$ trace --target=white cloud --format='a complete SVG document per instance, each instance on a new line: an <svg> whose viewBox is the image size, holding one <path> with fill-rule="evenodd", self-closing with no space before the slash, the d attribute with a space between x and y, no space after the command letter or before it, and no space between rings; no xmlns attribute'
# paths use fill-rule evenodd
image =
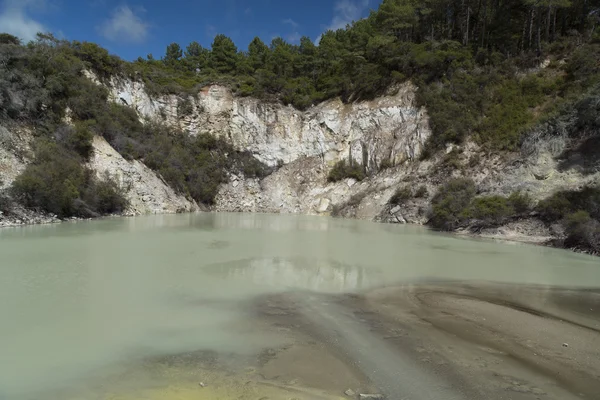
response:
<svg viewBox="0 0 600 400"><path fill-rule="evenodd" d="M28 13L31 8L42 9L45 5L45 1L41 0L5 0L2 4L0 15L0 32L6 32L14 35L25 41L33 40L38 32L46 32L47 30L43 24L33 19Z"/></svg>
<svg viewBox="0 0 600 400"><path fill-rule="evenodd" d="M302 36L301 36L299 32L293 32L293 33L288 34L286 38L289 43L294 43L292 44L299 43Z"/></svg>
<svg viewBox="0 0 600 400"><path fill-rule="evenodd" d="M353 21L357 21L362 17L363 13L369 6L369 0L339 0L335 3L334 10L334 15L330 23L326 28L326 30L333 30L333 31L344 28ZM319 35L315 42L319 43L322 35Z"/></svg>
<svg viewBox="0 0 600 400"><path fill-rule="evenodd" d="M282 24L290 25L292 28L296 28L300 25L297 22L290 18L288 18L283 20L282 19Z"/></svg>
<svg viewBox="0 0 600 400"><path fill-rule="evenodd" d="M149 26L140 16L135 14L131 8L123 4L115 9L111 18L105 21L99 28L100 33L106 38L113 41L136 42L141 42L145 40L148 35ZM138 14L145 11L143 8L138 10Z"/></svg>

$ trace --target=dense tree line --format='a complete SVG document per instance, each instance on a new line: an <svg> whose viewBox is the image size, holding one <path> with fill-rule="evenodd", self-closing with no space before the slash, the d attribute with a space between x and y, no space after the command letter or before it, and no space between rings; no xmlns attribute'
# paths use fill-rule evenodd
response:
<svg viewBox="0 0 600 400"><path fill-rule="evenodd" d="M278 100L302 109L334 96L340 96L346 101L377 96L395 83L410 79L419 85L419 101L429 109L434 132L433 148L449 141L459 142L470 133L481 143L495 149L515 149L520 140L520 134L542 117L554 113L563 101L569 101L598 82L599 32L600 0L384 0L379 9L343 29L325 32L317 45L304 36L298 44L291 44L278 37L267 44L257 37L241 52L227 36L217 34L209 50L194 41L183 50L177 42L168 46L165 56L158 60L151 56L141 58L125 68L131 73L142 77L151 91L176 93L196 89L198 85L216 82L229 84L238 94ZM577 56L565 66L553 65L553 71L520 78L522 71L538 66L548 54L558 59L573 52Z"/></svg>

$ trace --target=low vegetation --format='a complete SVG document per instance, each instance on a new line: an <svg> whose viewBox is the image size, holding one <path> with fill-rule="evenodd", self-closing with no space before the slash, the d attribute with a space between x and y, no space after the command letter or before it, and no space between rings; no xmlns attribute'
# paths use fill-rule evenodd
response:
<svg viewBox="0 0 600 400"><path fill-rule="evenodd" d="M36 151L35 159L15 181L12 187L12 196L28 208L37 209L56 214L60 218L73 216L82 217L96 217L100 215L123 212L127 208L128 204L124 191L109 175L101 178L94 176L93 172L83 166L79 156L69 152L55 143L44 141L39 141L36 146Z"/></svg>
<svg viewBox="0 0 600 400"><path fill-rule="evenodd" d="M406 186L397 189L390 199L388 204L397 205L401 205L403 204L410 199L413 198L413 194L410 188Z"/></svg>
<svg viewBox="0 0 600 400"><path fill-rule="evenodd" d="M415 198L424 198L428 197L429 193L426 186L425 185L421 185L416 191L414 195Z"/></svg>
<svg viewBox="0 0 600 400"><path fill-rule="evenodd" d="M596 252L600 252L600 187L586 187L581 190L575 191L559 191L548 198L540 202L536 208L542 218L549 223L559 222L564 226L567 234L565 245L569 247L575 247Z"/></svg>
<svg viewBox="0 0 600 400"><path fill-rule="evenodd" d="M541 201L535 207L529 195L518 192L513 193L508 197L495 195L491 196L476 196L477 191L476 186L472 180L464 178L458 178L450 181L437 192L432 201L432 208L429 223L432 227L442 230L454 230L462 227L481 228L498 226L512 219L526 216L533 211L544 221L549 224L559 224L564 228L567 235L564 246L600 253L600 187L588 187L575 191L560 191Z"/></svg>
<svg viewBox="0 0 600 400"><path fill-rule="evenodd" d="M476 193L476 185L472 180L464 178L452 179L442 187L435 195L432 200L432 209L429 224L435 228L443 230L453 230L463 225L468 218L466 213Z"/></svg>
<svg viewBox="0 0 600 400"><path fill-rule="evenodd" d="M336 182L345 179L350 178L355 179L359 181L363 180L366 176L363 166L359 164L352 162L347 162L346 160L338 161L330 171L328 177L328 182Z"/></svg>
<svg viewBox="0 0 600 400"><path fill-rule="evenodd" d="M476 197L477 189L475 184L471 179L459 178L450 181L437 192L432 201L432 209L430 224L437 229L446 230L451 230L470 225L481 227L497 226L512 218L522 216L532 210L532 202L529 196L520 192L512 193L508 198L497 195Z"/></svg>

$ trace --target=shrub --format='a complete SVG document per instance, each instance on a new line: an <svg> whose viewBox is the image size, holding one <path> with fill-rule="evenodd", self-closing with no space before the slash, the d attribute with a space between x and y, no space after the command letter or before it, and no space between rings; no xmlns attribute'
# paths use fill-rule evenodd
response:
<svg viewBox="0 0 600 400"><path fill-rule="evenodd" d="M94 217L106 213L123 212L128 205L123 192L107 175L104 179L96 179L90 170L84 168L79 157L54 143L46 141L41 141L36 144L36 154L35 161L27 167L23 173L16 178L11 187L12 194L27 207L43 210L57 215L61 218L74 216L87 217Z"/></svg>
<svg viewBox="0 0 600 400"><path fill-rule="evenodd" d="M444 166L450 169L451 170L456 170L461 169L462 166L460 158L461 151L456 148L452 149L448 154L446 154L442 162L442 166Z"/></svg>
<svg viewBox="0 0 600 400"><path fill-rule="evenodd" d="M2 191L0 191L0 212L5 213L9 213L12 207L12 202L10 198L7 194Z"/></svg>
<svg viewBox="0 0 600 400"><path fill-rule="evenodd" d="M463 212L470 204L476 193L476 186L472 180L465 178L458 178L450 181L441 188L432 200L432 210L430 223L434 228L446 230L451 230L456 228L465 222L466 218Z"/></svg>
<svg viewBox="0 0 600 400"><path fill-rule="evenodd" d="M426 186L425 185L421 185L417 190L414 195L415 198L426 198L428 195L429 194Z"/></svg>
<svg viewBox="0 0 600 400"><path fill-rule="evenodd" d="M549 222L557 221L571 214L581 210L588 212L592 219L600 219L600 187L586 187L578 191L561 191L557 192L548 198L543 200L538 203L537 210L543 219Z"/></svg>
<svg viewBox="0 0 600 400"><path fill-rule="evenodd" d="M405 202L413 197L411 190L407 187L406 186L397 189L392 197L390 198L389 203L393 205L401 205L405 203Z"/></svg>
<svg viewBox="0 0 600 400"><path fill-rule="evenodd" d="M539 202L537 206L537 210L542 218L548 222L556 221L561 219L569 213L573 211L571 203L567 197L565 192L559 192Z"/></svg>
<svg viewBox="0 0 600 400"><path fill-rule="evenodd" d="M346 178L352 178L358 181L364 180L365 176L364 168L358 164L348 163L344 160L340 160L342 161L337 162L329 173L328 178L328 182L336 182Z"/></svg>
<svg viewBox="0 0 600 400"><path fill-rule="evenodd" d="M56 214L60 217L67 217L75 214L74 201L81 195L79 190L85 185L85 172L78 159L74 157L54 143L48 142L39 142L37 145L35 162L27 166L24 172L15 179L12 186L12 190L16 198L21 200L26 207L41 209Z"/></svg>
<svg viewBox="0 0 600 400"><path fill-rule="evenodd" d="M88 160L93 153L93 147L92 143L94 135L89 127L95 124L92 122L88 122L86 123L77 123L74 128L69 130L69 134L66 140L66 146L80 155L84 160Z"/></svg>
<svg viewBox="0 0 600 400"><path fill-rule="evenodd" d="M474 199L464 215L469 218L474 218L486 224L496 225L501 223L514 213L514 209L510 206L509 202L505 197L499 196L488 196L486 197L480 197Z"/></svg>
<svg viewBox="0 0 600 400"><path fill-rule="evenodd" d="M101 214L112 214L124 212L129 206L129 202L126 196L126 190L117 183L115 179L107 173L101 178L94 177L88 185L82 197L84 202L93 210Z"/></svg>
<svg viewBox="0 0 600 400"><path fill-rule="evenodd" d="M528 194L518 191L511 194L508 198L508 205L513 209L515 213L519 214L523 214L529 212L532 206L532 199Z"/></svg>
<svg viewBox="0 0 600 400"><path fill-rule="evenodd" d="M193 105L189 98L185 97L186 98L183 98L178 101L177 110L177 114L179 118L186 116L188 116L192 114L194 110Z"/></svg>
<svg viewBox="0 0 600 400"><path fill-rule="evenodd" d="M600 223L590 217L590 215L585 211L581 210L567 216L564 221L567 237L565 244L568 247L577 247L582 248L596 252L600 252Z"/></svg>

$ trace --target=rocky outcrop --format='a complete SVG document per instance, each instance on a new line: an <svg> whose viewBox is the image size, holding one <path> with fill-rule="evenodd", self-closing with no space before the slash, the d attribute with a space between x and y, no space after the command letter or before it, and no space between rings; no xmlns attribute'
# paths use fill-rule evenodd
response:
<svg viewBox="0 0 600 400"><path fill-rule="evenodd" d="M14 180L25 168L32 157L31 146L33 139L32 132L24 127L19 127L13 126L7 127L0 125L0 190L4 189L10 186Z"/></svg>
<svg viewBox="0 0 600 400"><path fill-rule="evenodd" d="M146 94L143 83L114 78L110 83L111 100L134 107L142 119L159 120L192 135L209 134L226 139L238 150L251 152L256 158L272 167L278 166L277 171L261 181L232 175L230 183L223 186L216 200L215 209L219 211L249 211L315 214L329 214L351 205L354 217L371 219L380 214L398 185L413 169L406 166L417 160L431 132L425 110L416 106L414 85L407 83L391 89L387 95L374 100L345 104L338 99L326 101L303 112L281 104L263 102L258 99L235 97L228 88L217 85L206 86L195 96L181 97L170 95L152 97ZM348 160L363 165L372 178L362 182L347 180L334 184L327 183L327 176L334 163L341 160ZM412 217L407 221L422 222L424 217ZM396 167L380 172L382 165Z"/></svg>
<svg viewBox="0 0 600 400"><path fill-rule="evenodd" d="M172 188L168 186L162 178L138 160L129 161L125 159L101 137L96 136L93 141L94 152L88 166L100 177L107 174L117 181L120 186L125 189L130 206L125 214L131 215L165 213L191 212L199 210L198 205L175 192Z"/></svg>
<svg viewBox="0 0 600 400"><path fill-rule="evenodd" d="M264 102L253 98L235 97L227 87L216 85L204 87L196 96L180 97L174 95L151 97L146 93L143 83L114 78L110 84L112 100L135 108L142 118L158 119L193 135L206 133L227 139L237 149L251 152L256 158L270 166L290 163L303 157L319 157L329 165L341 159L351 159L366 166L369 171L376 171L383 161L394 165L417 158L430 134L427 116L425 110L415 105L415 87L408 82L390 90L390 94L371 101L344 104L338 99L326 101L303 112L281 104Z"/></svg>

